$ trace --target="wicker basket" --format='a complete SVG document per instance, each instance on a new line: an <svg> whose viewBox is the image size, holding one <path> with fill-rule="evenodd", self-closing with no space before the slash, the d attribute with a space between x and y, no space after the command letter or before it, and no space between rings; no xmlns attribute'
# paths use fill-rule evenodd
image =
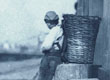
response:
<svg viewBox="0 0 110 80"><path fill-rule="evenodd" d="M99 27L100 22L100 18L95 16L77 16L70 14L67 14L63 15L64 20L63 21L63 25L64 33L66 37L67 41L67 50L64 54L64 55L68 62L75 63L82 63L89 64L93 63L94 53L96 40Z"/></svg>

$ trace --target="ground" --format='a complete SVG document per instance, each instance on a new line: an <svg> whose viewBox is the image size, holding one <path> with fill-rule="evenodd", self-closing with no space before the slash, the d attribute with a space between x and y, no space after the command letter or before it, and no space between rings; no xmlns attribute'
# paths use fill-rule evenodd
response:
<svg viewBox="0 0 110 80"><path fill-rule="evenodd" d="M0 80L32 80L33 76L35 76L36 72L38 72L38 70L40 62L42 55L34 55L20 54L0 54Z"/></svg>

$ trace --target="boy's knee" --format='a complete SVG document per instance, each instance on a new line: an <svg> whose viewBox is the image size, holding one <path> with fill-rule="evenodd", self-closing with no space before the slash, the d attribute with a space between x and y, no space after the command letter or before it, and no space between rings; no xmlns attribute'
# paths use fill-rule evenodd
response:
<svg viewBox="0 0 110 80"><path fill-rule="evenodd" d="M50 68L52 68L56 66L56 62L54 61L50 61L50 66L49 64Z"/></svg>
<svg viewBox="0 0 110 80"><path fill-rule="evenodd" d="M51 61L49 67L50 65L50 70L51 74L54 74L55 70L56 70L57 64L55 61Z"/></svg>

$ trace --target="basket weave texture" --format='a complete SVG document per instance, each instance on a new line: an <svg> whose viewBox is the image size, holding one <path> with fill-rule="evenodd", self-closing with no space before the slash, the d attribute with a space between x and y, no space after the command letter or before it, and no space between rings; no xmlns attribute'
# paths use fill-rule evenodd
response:
<svg viewBox="0 0 110 80"><path fill-rule="evenodd" d="M98 32L100 22L100 18L96 16L77 16L70 14L65 14L64 16L63 14L63 19L64 17L62 24L64 31L65 37L66 35L67 43L67 49L65 53L64 54L64 55L68 62L77 63L84 63L89 64L93 63L94 53L96 40Z"/></svg>

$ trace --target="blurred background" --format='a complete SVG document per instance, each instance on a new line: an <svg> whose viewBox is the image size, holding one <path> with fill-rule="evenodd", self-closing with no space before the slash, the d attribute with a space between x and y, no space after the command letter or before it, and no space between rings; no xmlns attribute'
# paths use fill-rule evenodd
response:
<svg viewBox="0 0 110 80"><path fill-rule="evenodd" d="M52 11L56 11L60 17L60 21L62 18L62 14L69 13L75 13L74 4L77 0L58 0L25 0L0 0L0 47L1 51L7 50L12 52L13 51L19 52L20 50L25 51L31 49L35 49L39 48L40 43L44 40L43 39L48 32L48 29L46 25L43 20L44 20L44 16L46 12L51 10Z"/></svg>

